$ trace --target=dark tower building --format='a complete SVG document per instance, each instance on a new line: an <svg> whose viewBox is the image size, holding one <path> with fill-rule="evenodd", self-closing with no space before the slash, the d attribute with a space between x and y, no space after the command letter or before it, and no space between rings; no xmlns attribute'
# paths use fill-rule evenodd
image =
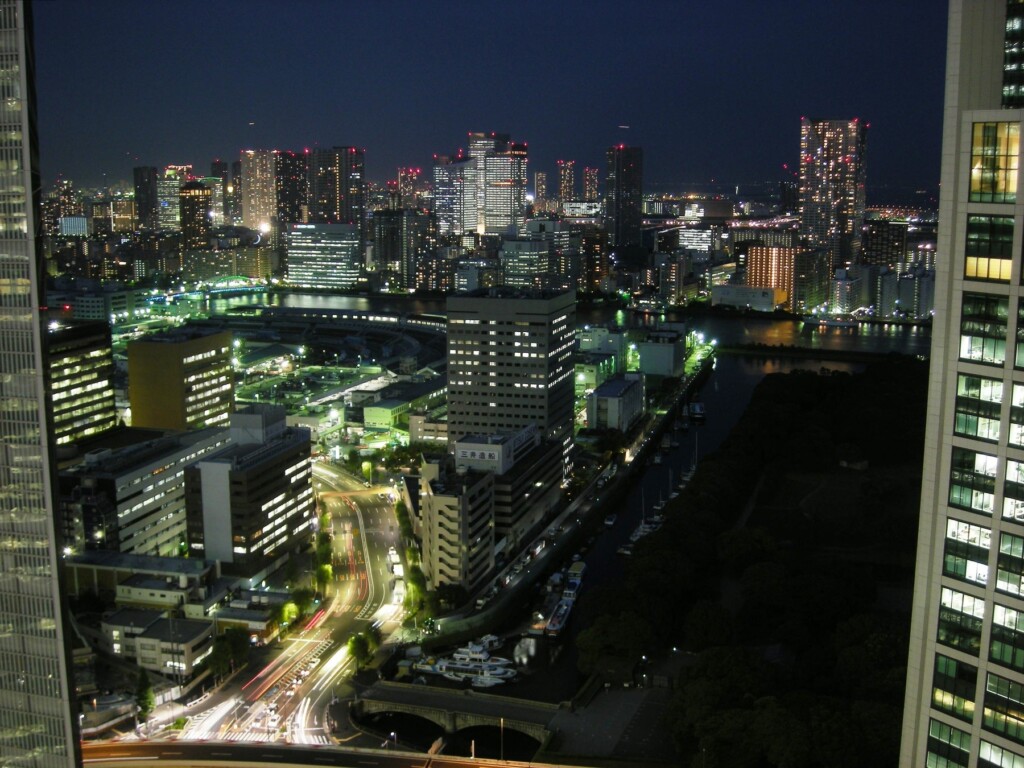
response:
<svg viewBox="0 0 1024 768"><path fill-rule="evenodd" d="M143 166L134 168L134 184L136 208L136 214L141 226L147 228L157 228L157 185L158 171L156 167Z"/></svg>
<svg viewBox="0 0 1024 768"><path fill-rule="evenodd" d="M280 225L303 222L307 219L308 191L307 166L307 153L282 150L277 153L275 172L275 186L277 206L277 219ZM282 232L287 227L281 226Z"/></svg>
<svg viewBox="0 0 1024 768"><path fill-rule="evenodd" d="M215 178L220 180L221 190L221 201L222 209L219 213L225 223L233 223L229 213L229 207L228 203L230 183L230 172L228 162L218 159L211 161L210 172L210 177Z"/></svg>
<svg viewBox="0 0 1024 768"><path fill-rule="evenodd" d="M643 177L643 152L641 147L631 147L621 144L609 148L607 152L607 171L605 225L609 235L609 246L614 249L641 244L642 183Z"/></svg>
<svg viewBox="0 0 1024 768"><path fill-rule="evenodd" d="M182 185L179 193L180 221L182 235L181 242L183 251L201 250L209 247L210 231L211 189L199 181L189 181Z"/></svg>
<svg viewBox="0 0 1024 768"><path fill-rule="evenodd" d="M314 149L308 156L309 221L313 223L350 224L358 228L361 238L365 240L365 219L366 209L365 196L364 151L354 147L336 147L329 149Z"/></svg>

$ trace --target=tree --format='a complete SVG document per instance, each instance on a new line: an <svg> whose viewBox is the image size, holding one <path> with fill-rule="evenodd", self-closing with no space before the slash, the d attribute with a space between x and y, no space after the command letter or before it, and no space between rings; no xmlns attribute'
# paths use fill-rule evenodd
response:
<svg viewBox="0 0 1024 768"><path fill-rule="evenodd" d="M450 610L454 609L468 602L469 595L466 589L460 584L441 583L437 587L436 591L437 599L442 608Z"/></svg>
<svg viewBox="0 0 1024 768"><path fill-rule="evenodd" d="M136 692L136 703L139 721L145 723L155 708L155 695L146 669L142 668L139 672L137 679Z"/></svg>
<svg viewBox="0 0 1024 768"><path fill-rule="evenodd" d="M316 581L320 591L325 591L327 584L329 584L333 578L333 566L329 563L324 563L319 566L316 571Z"/></svg>
<svg viewBox="0 0 1024 768"><path fill-rule="evenodd" d="M370 660L371 656L370 646L367 637L360 633L350 637L347 645L349 654L355 659L357 666L362 666Z"/></svg>
<svg viewBox="0 0 1024 768"><path fill-rule="evenodd" d="M293 601L298 610L300 616L307 615L312 607L315 594L314 590L303 587L293 590L291 596Z"/></svg>

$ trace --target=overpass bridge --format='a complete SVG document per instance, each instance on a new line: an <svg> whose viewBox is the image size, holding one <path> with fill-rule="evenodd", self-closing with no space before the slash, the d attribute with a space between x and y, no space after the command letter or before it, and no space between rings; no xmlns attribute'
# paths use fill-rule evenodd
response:
<svg viewBox="0 0 1024 768"><path fill-rule="evenodd" d="M471 689L450 690L383 681L379 681L358 695L351 705L351 715L357 720L378 713L401 713L415 715L438 725L449 735L469 727L488 726L513 730L533 738L544 748L554 734L550 725L561 706L552 704L481 693Z"/></svg>

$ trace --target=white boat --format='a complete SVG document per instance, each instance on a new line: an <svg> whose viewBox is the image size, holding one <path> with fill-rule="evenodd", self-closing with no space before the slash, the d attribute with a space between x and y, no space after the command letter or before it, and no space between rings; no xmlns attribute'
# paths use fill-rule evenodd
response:
<svg viewBox="0 0 1024 768"><path fill-rule="evenodd" d="M501 647L503 643L502 638L493 634L487 634L476 640L474 644L478 645L489 651L495 650Z"/></svg>
<svg viewBox="0 0 1024 768"><path fill-rule="evenodd" d="M504 658L491 655L483 646L472 643L466 646L457 649L453 653L451 658L456 661L461 662L478 662L490 664L507 665L512 664L511 660Z"/></svg>
<svg viewBox="0 0 1024 768"><path fill-rule="evenodd" d="M605 517L604 522L605 526L609 527L613 526L617 520L617 515L611 514Z"/></svg>

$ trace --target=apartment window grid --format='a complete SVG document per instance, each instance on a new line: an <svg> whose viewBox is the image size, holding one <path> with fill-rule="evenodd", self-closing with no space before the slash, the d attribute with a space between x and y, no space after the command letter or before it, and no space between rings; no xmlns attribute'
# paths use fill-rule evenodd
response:
<svg viewBox="0 0 1024 768"><path fill-rule="evenodd" d="M968 279L1010 283L1013 260L1014 220L1012 216L1001 216L972 214L967 216L964 277Z"/></svg>
<svg viewBox="0 0 1024 768"><path fill-rule="evenodd" d="M970 734L964 731L932 718L929 722L928 749L926 768L951 768L958 767L967 768L970 750Z"/></svg>
<svg viewBox="0 0 1024 768"><path fill-rule="evenodd" d="M954 717L969 723L973 720L975 705L974 697L977 685L977 669L974 665L956 660L942 654L936 654L933 675L932 704L934 708Z"/></svg>
<svg viewBox="0 0 1024 768"><path fill-rule="evenodd" d="M974 124L972 130L971 163L969 198L970 202L1015 203L1019 165L1019 142L1020 124L1016 122L980 122Z"/></svg>

